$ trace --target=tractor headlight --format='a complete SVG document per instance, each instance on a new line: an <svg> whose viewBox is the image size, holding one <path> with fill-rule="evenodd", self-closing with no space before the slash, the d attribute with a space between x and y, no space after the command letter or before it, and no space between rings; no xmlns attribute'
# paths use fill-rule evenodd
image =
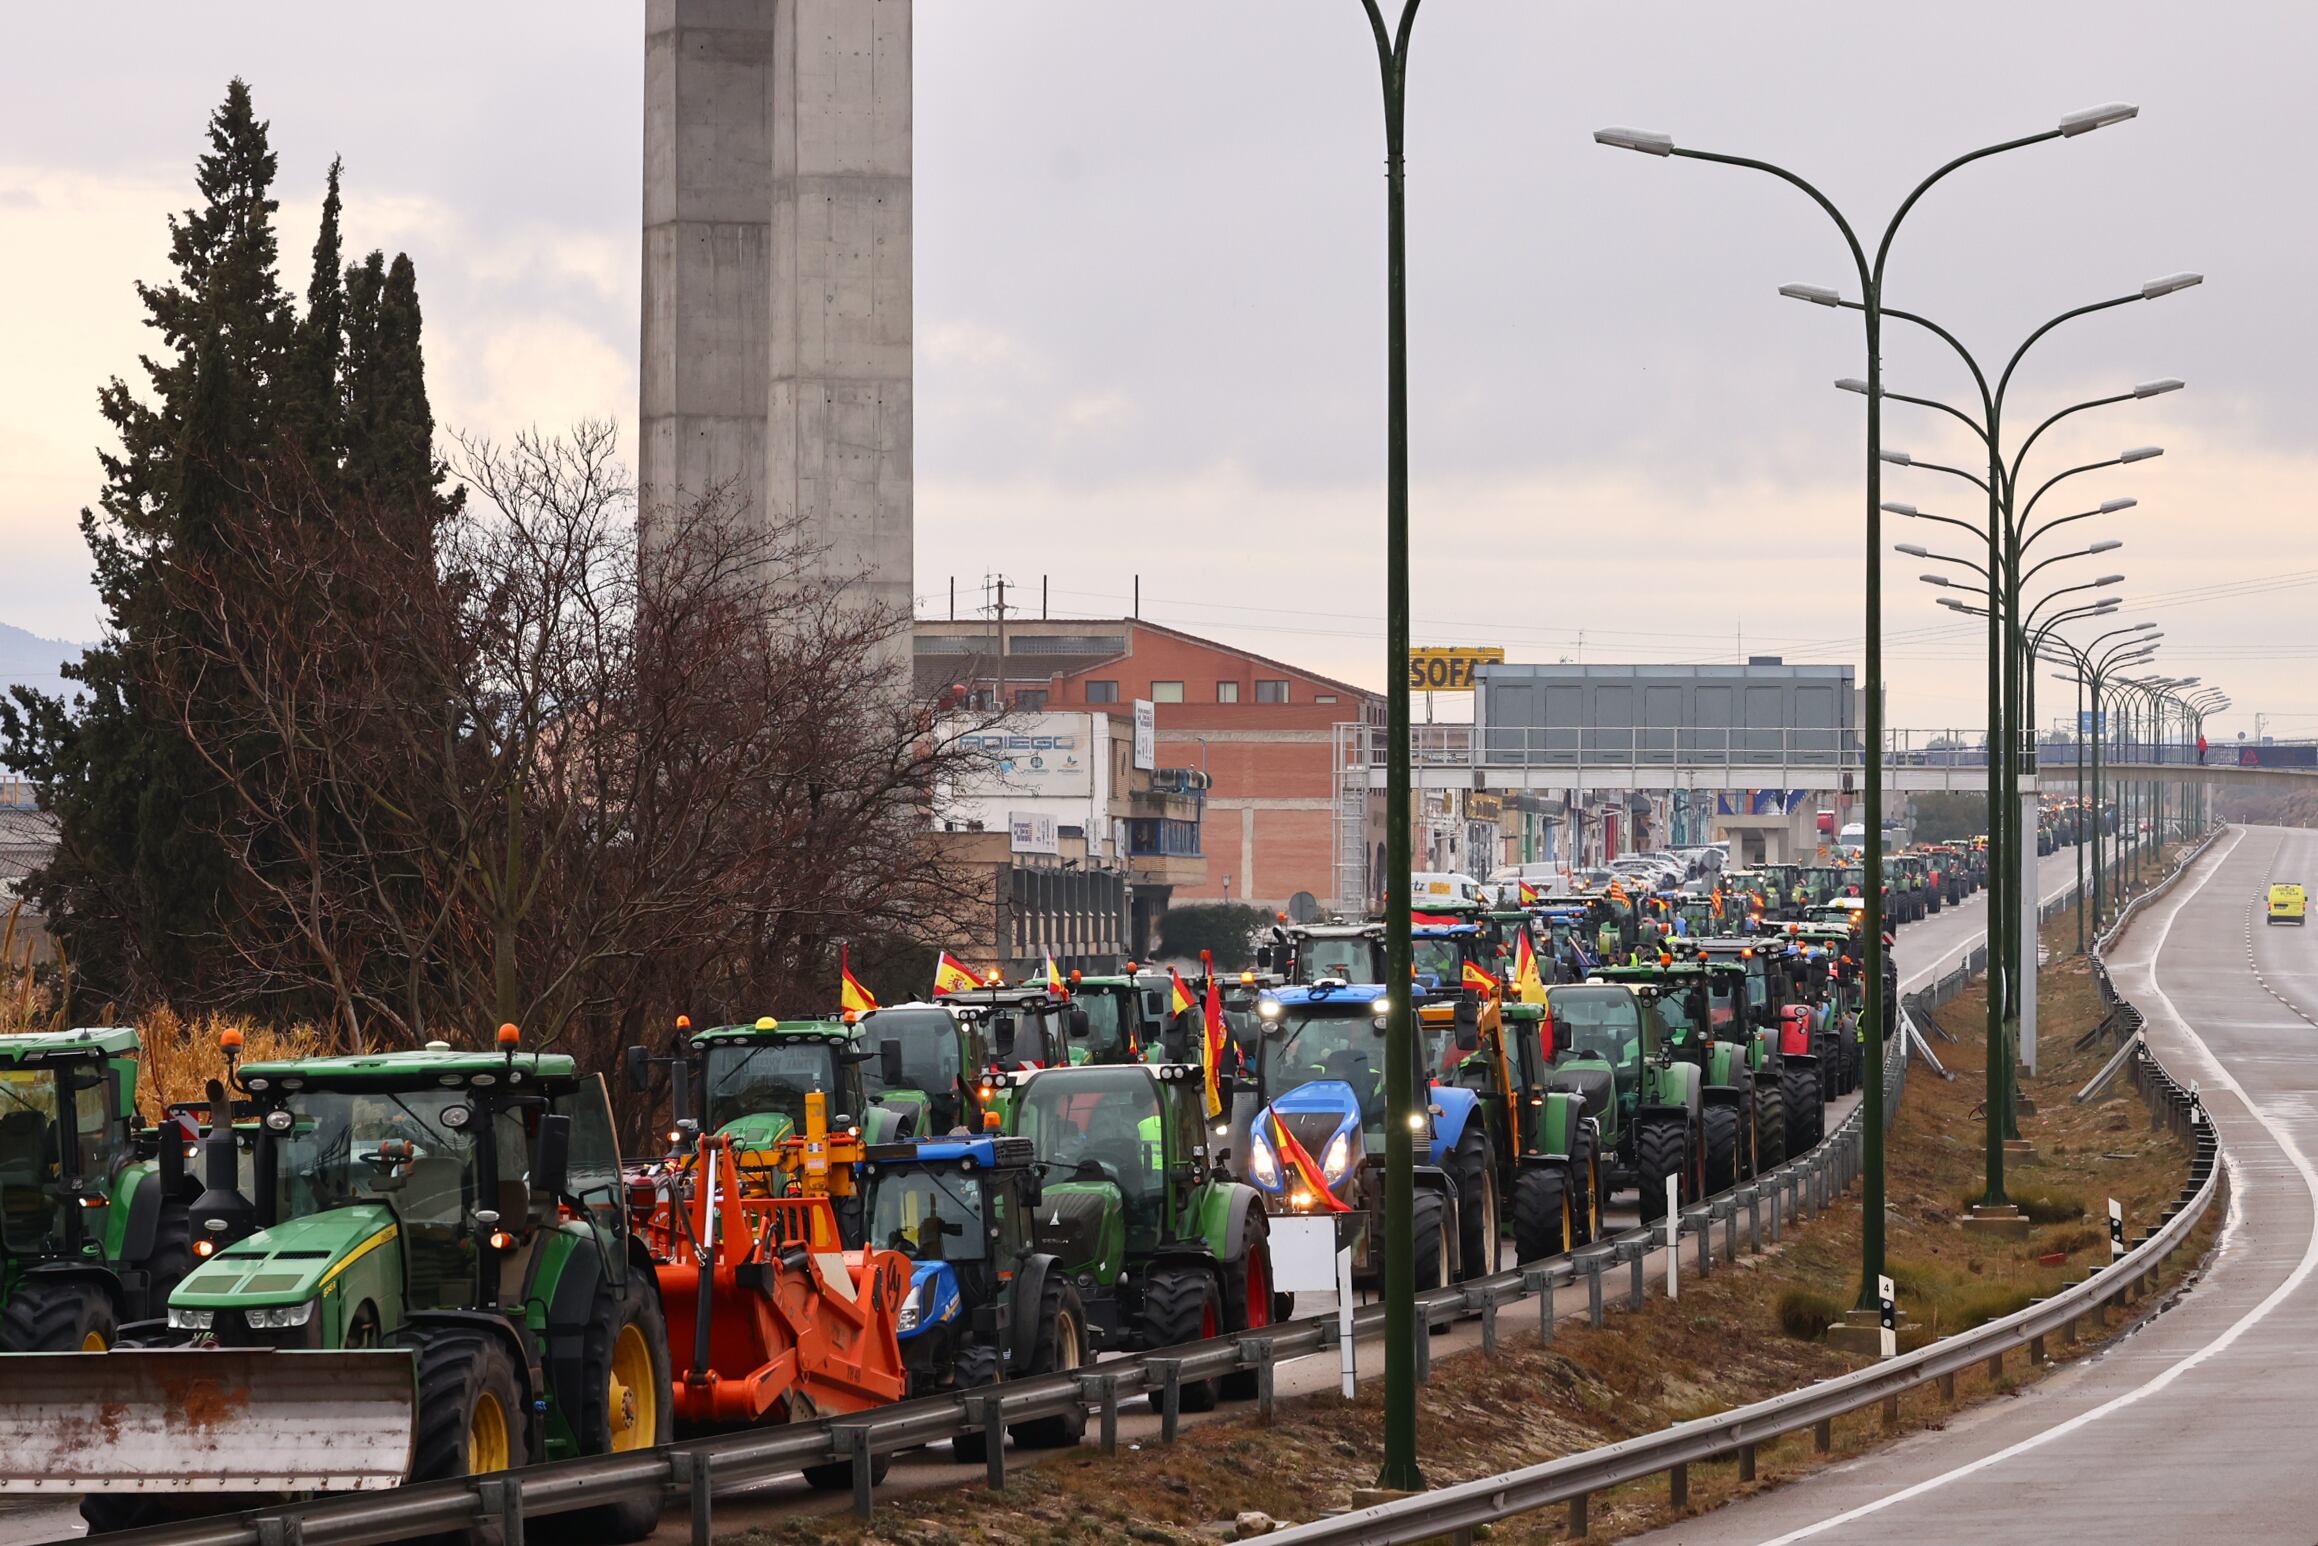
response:
<svg viewBox="0 0 2318 1546"><path fill-rule="evenodd" d="M170 1328L176 1330L206 1331L212 1329L214 1322L214 1311L206 1309L184 1309L172 1307L167 1311L167 1321Z"/></svg>
<svg viewBox="0 0 2318 1546"><path fill-rule="evenodd" d="M927 1296L928 1281L921 1281L913 1286L906 1297L897 1317L897 1332L906 1334L916 1331L923 1317Z"/></svg>
<svg viewBox="0 0 2318 1546"><path fill-rule="evenodd" d="M1330 1143L1323 1157L1322 1166L1324 1179L1332 1186L1341 1180L1350 1169L1354 1159L1351 1131L1340 1131Z"/></svg>
<svg viewBox="0 0 2318 1546"><path fill-rule="evenodd" d="M300 1304L275 1307L252 1307L243 1312L246 1323L253 1330L286 1329L306 1326L314 1315L318 1301L310 1299Z"/></svg>
<svg viewBox="0 0 2318 1546"><path fill-rule="evenodd" d="M1278 1161L1271 1144L1265 1137L1258 1133L1251 1135L1249 1147L1249 1174L1256 1183L1267 1190L1277 1191L1281 1184L1281 1175Z"/></svg>

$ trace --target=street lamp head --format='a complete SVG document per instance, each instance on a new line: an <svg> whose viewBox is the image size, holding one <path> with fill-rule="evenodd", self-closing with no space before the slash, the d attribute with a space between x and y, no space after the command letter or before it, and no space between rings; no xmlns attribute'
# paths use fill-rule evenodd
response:
<svg viewBox="0 0 2318 1546"><path fill-rule="evenodd" d="M2072 137L2137 117L2138 109L2136 105L2114 101L2068 114L2061 119L2058 126L2060 134L2064 137Z"/></svg>
<svg viewBox="0 0 2318 1546"><path fill-rule="evenodd" d="M2202 283L2204 275L2192 272L2178 272L2147 281L2141 287L2142 298L2155 299Z"/></svg>
<svg viewBox="0 0 2318 1546"><path fill-rule="evenodd" d="M1618 148L1623 148L1662 157L1669 156L1675 147L1671 136L1662 133L1618 127L1596 130L1594 137L1598 143Z"/></svg>
<svg viewBox="0 0 2318 1546"><path fill-rule="evenodd" d="M1965 603L1957 598L1937 598L1937 604L1949 609L1960 612L1968 612L1972 610Z"/></svg>
<svg viewBox="0 0 2318 1546"><path fill-rule="evenodd" d="M2131 395L2136 398L2146 398L2182 389L2185 384L2180 378L2162 378L2155 380L2136 384L2131 391Z"/></svg>
<svg viewBox="0 0 2318 1546"><path fill-rule="evenodd" d="M1909 517L1919 516L1920 511L1911 504L1887 501L1880 504L1881 511L1890 514Z"/></svg>
<svg viewBox="0 0 2318 1546"><path fill-rule="evenodd" d="M1913 466L1911 454L1903 450L1883 449L1879 451L1879 458L1886 463L1901 466Z"/></svg>
<svg viewBox="0 0 2318 1546"><path fill-rule="evenodd" d="M2120 539L2104 539L2087 546L2086 554L2096 554L2121 548L2123 544Z"/></svg>
<svg viewBox="0 0 2318 1546"><path fill-rule="evenodd" d="M2137 507L2137 499L2130 497L2120 497L2105 501L2098 507L2096 513L2107 514Z"/></svg>
<svg viewBox="0 0 2318 1546"><path fill-rule="evenodd" d="M2162 446L2143 446L2129 449L2121 453L2117 459L2122 464L2128 464L2164 455Z"/></svg>
<svg viewBox="0 0 2318 1546"><path fill-rule="evenodd" d="M2146 632L2157 629L2157 625L2152 621L2145 621L2132 626L2132 631L2141 632Z"/></svg>
<svg viewBox="0 0 2318 1546"><path fill-rule="evenodd" d="M1894 550L1900 553L1920 558L1927 558L1931 556L1924 546L1917 544L1896 544Z"/></svg>
<svg viewBox="0 0 2318 1546"><path fill-rule="evenodd" d="M1838 389L1863 395L1867 395L1870 391L1868 385L1863 379L1846 377L1838 379L1834 384Z"/></svg>
<svg viewBox="0 0 2318 1546"><path fill-rule="evenodd" d="M1778 293L1785 297L1806 301L1826 307L1837 307L1841 305L1840 292L1834 288L1798 283L1780 286Z"/></svg>
<svg viewBox="0 0 2318 1546"><path fill-rule="evenodd" d="M1942 589L1950 588L1951 582L1947 577L1934 574L1923 574L1918 577L1921 582Z"/></svg>
<svg viewBox="0 0 2318 1546"><path fill-rule="evenodd" d="M2111 586L2122 583L2126 577L2121 574L2101 576L2091 583L2095 586L2100 587Z"/></svg>

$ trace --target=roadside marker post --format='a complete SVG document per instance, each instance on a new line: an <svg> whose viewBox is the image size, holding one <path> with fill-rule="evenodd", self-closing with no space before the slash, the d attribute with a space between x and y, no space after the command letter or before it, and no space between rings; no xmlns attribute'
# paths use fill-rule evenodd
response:
<svg viewBox="0 0 2318 1546"><path fill-rule="evenodd" d="M2108 1202L2108 1214L2112 1264L2122 1259L2126 1253L2124 1225L2121 1204L2112 1197Z"/></svg>
<svg viewBox="0 0 2318 1546"><path fill-rule="evenodd" d="M1679 1201L1679 1177L1670 1175L1665 1178L1666 1202L1666 1242L1668 1254L1666 1281L1667 1296L1671 1300L1679 1298L1678 1272L1680 1220Z"/></svg>
<svg viewBox="0 0 2318 1546"><path fill-rule="evenodd" d="M1896 1356L1896 1304L1893 1280L1887 1275L1879 1275L1877 1279L1879 1302L1881 1355L1885 1360Z"/></svg>

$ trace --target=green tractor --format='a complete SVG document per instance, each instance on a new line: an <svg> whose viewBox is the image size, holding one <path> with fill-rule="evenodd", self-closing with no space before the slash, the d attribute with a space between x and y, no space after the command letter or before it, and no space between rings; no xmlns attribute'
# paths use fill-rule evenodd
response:
<svg viewBox="0 0 2318 1546"><path fill-rule="evenodd" d="M1436 1003L1430 997L1419 1007L1420 1027L1431 1065L1451 1064L1437 1082L1475 1092L1498 1193L1509 1198L1516 1260L1534 1262L1590 1244L1599 1234L1607 1182L1601 1125L1582 1091L1554 1085L1551 1049L1542 1037L1545 1007L1463 994L1455 1003ZM1493 1222L1481 1208L1459 1211L1470 1223L1460 1253L1480 1273L1496 1270L1494 1243L1480 1238Z"/></svg>
<svg viewBox="0 0 2318 1546"><path fill-rule="evenodd" d="M1009 1095L1007 1084L993 1073L1083 1061L1091 1017L1041 984L991 985L940 995L936 1001L902 1004L872 1010L856 1021L856 1032L872 1057L865 1075L868 1098L897 1114L913 1109L918 1113L910 1130L918 1137L979 1134L1002 1123Z"/></svg>
<svg viewBox="0 0 2318 1546"><path fill-rule="evenodd" d="M1551 1050L1549 1088L1578 1095L1599 1131L1603 1153L1613 1157L1601 1183L1604 1202L1611 1188L1634 1187L1645 1223L1664 1217L1666 1179L1676 1178L1682 1203L1704 1196L1705 1098L1700 1068L1675 1056L1657 1004L1669 991L1655 980L1611 981L1599 976L1584 983L1550 985L1538 1034L1541 1050Z"/></svg>
<svg viewBox="0 0 2318 1546"><path fill-rule="evenodd" d="M172 1290L193 1264L189 1205L195 1193L186 1168L188 1134L176 1116L141 1138L133 1129L140 1048L133 1028L116 1027L0 1036L0 1352L100 1351L113 1345L120 1325L160 1317ZM230 1123L225 1163L232 1165Z"/></svg>
<svg viewBox="0 0 2318 1546"><path fill-rule="evenodd" d="M1699 1070L1703 1103L1700 1196L1720 1192L1759 1172L1757 1081L1750 1063L1751 1044L1737 1025L1718 1029L1713 1016L1713 991L1718 978L1728 991L1736 991L1740 970L1735 964L1704 962L1693 959L1606 970L1598 974L1606 980L1650 986L1649 1007L1659 1020L1667 1055Z"/></svg>
<svg viewBox="0 0 2318 1546"><path fill-rule="evenodd" d="M1743 1040L1755 1084L1756 1155L1761 1169L1772 1168L1816 1143L1823 1132L1822 1103L1834 1093L1825 1085L1831 1069L1830 1046L1820 1044L1791 1010L1816 1003L1805 966L1791 938L1800 925L1787 924L1781 933L1744 937L1717 937L1686 942L1690 954L1711 964L1709 998L1717 1038Z"/></svg>
<svg viewBox="0 0 2318 1546"><path fill-rule="evenodd" d="M1203 1112L1203 1070L1191 1063L1056 1067L1015 1075L1011 1132L1030 1141L1040 1191L1032 1225L1038 1248L1055 1256L1084 1307L1091 1345L1096 1350L1150 1350L1266 1326L1275 1311L1266 1214L1257 1189L1229 1178L1216 1147L1219 1140ZM1179 1399L1187 1410L1208 1410L1221 1395L1253 1394L1251 1372L1184 1386Z"/></svg>
<svg viewBox="0 0 2318 1546"><path fill-rule="evenodd" d="M223 1503L228 1494L371 1487L498 1471L538 1461L645 1450L673 1438L669 1351L654 1267L632 1233L608 1097L601 1077L581 1074L567 1055L519 1054L507 1026L497 1055L432 1043L423 1051L246 1063L236 1080L255 1108L250 1197L229 1199L253 1218L256 1232L208 1251L231 1209L193 1208L198 1264L168 1298L169 1350L117 1352L57 1370L86 1405L115 1412L115 1431L89 1455L56 1457L53 1470L91 1492L83 1510L99 1528L137 1521L144 1495L174 1487ZM619 1542L645 1539L659 1522L657 1499L600 1505L558 1522L560 1532ZM174 1383L203 1376L248 1397L214 1413L203 1444L187 1445Z"/></svg>
<svg viewBox="0 0 2318 1546"><path fill-rule="evenodd" d="M697 1111L680 1104L678 1120L697 1119L703 1131L731 1137L741 1152L766 1152L805 1129L807 1096L816 1091L823 1093L833 1126L858 1126L863 1142L880 1143L912 1138L925 1106L908 1098L894 1099L882 1088L872 1094L865 1083L864 1064L881 1061L891 1066L894 1055L866 1046L857 1027L830 1020L778 1020L766 1016L752 1023L714 1027L692 1034L684 1049L701 1092ZM642 1049L631 1048L628 1055L633 1075Z"/></svg>

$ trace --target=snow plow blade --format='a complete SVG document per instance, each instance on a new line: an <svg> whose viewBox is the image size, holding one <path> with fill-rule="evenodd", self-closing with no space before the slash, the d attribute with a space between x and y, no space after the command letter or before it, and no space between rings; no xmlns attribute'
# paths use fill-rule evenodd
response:
<svg viewBox="0 0 2318 1546"><path fill-rule="evenodd" d="M415 1422L413 1356L407 1349L343 1352L200 1348L8 1355L0 1375L0 1492L53 1494L336 1491L380 1489L400 1484L410 1465Z"/></svg>

